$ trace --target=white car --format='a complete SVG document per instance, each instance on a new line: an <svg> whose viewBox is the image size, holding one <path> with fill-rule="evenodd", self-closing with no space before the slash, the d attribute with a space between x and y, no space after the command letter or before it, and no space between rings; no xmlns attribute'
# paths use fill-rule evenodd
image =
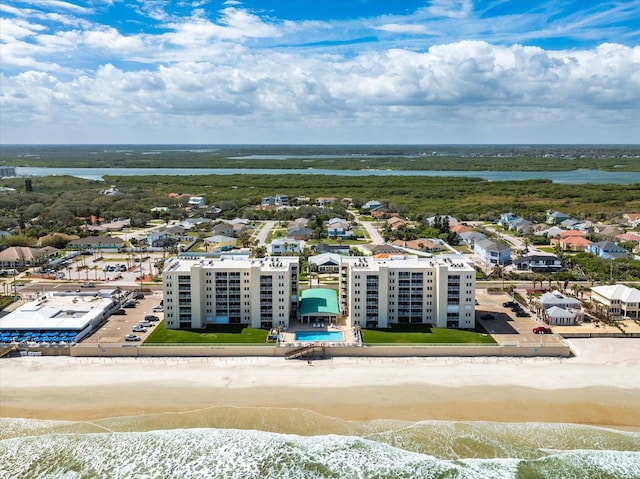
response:
<svg viewBox="0 0 640 479"><path fill-rule="evenodd" d="M141 340L140 336L135 335L131 334L129 334L125 336L125 341L139 341Z"/></svg>
<svg viewBox="0 0 640 479"><path fill-rule="evenodd" d="M133 326L132 331L133 332L142 333L146 332L146 330L144 326L140 325L135 325L137 326Z"/></svg>
<svg viewBox="0 0 640 479"><path fill-rule="evenodd" d="M160 305L154 305L152 309L152 312L162 312L164 311L164 307Z"/></svg>

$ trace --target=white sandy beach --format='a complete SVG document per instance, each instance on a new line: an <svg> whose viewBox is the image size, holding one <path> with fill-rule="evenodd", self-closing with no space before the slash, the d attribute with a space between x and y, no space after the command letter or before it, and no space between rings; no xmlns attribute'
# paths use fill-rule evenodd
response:
<svg viewBox="0 0 640 479"><path fill-rule="evenodd" d="M136 414L187 411L208 407L248 407L301 408L344 419L365 420L382 418L416 420L432 419L573 422L640 427L640 341L633 339L588 339L571 341L577 357L567 359L545 358L336 358L312 362L274 358L104 358L26 357L0 360L0 415L6 417L24 417L62 419L84 419Z"/></svg>

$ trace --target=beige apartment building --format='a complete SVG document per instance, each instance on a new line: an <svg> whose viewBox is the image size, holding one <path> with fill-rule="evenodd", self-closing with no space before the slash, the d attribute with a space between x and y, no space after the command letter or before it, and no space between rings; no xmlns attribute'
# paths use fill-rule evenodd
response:
<svg viewBox="0 0 640 479"><path fill-rule="evenodd" d="M348 326L377 327L384 328L396 323L423 323L444 328L475 328L475 269L460 257L443 255L435 258L421 258L411 255L392 255L386 258L362 257L341 257L339 269L340 282L338 294L341 313L340 322ZM298 291L299 257L269 257L265 258L227 257L223 258L173 259L163 272L165 327L171 329L199 329L211 324L245 324L256 328L289 327L290 321L298 319Z"/></svg>
<svg viewBox="0 0 640 479"><path fill-rule="evenodd" d="M357 257L344 258L341 263L340 280L340 304L343 315L347 317L347 322L354 326L386 328L395 323L426 323L443 328L475 328L475 269L461 258L443 256L431 258L420 258L408 255L398 255L385 258Z"/></svg>
<svg viewBox="0 0 640 479"><path fill-rule="evenodd" d="M163 274L165 327L171 329L200 329L209 324L245 324L257 328L271 328L279 325L288 326L290 319L297 318L299 257L270 257L266 258L222 257L221 258L177 259L171 260Z"/></svg>

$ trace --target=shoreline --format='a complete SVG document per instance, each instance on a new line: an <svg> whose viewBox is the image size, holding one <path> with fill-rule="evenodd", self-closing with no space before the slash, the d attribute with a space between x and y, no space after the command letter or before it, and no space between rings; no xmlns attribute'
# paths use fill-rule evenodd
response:
<svg viewBox="0 0 640 479"><path fill-rule="evenodd" d="M572 423L589 425L640 428L640 379L637 374L640 366L640 354L633 339L575 340L572 345L579 355L573 358L367 358L338 358L312 361L286 361L280 358L109 358L25 357L0 360L0 417L83 421L122 417L175 414L191 416L207 411L214 416L226 408L242 411L304 411L345 421L401 420L414 422L427 420Z"/></svg>

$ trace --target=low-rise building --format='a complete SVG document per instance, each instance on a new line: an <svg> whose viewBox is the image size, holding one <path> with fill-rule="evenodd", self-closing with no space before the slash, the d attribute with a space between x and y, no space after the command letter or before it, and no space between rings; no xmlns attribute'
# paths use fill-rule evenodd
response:
<svg viewBox="0 0 640 479"><path fill-rule="evenodd" d="M512 262L518 271L527 271L539 273L548 273L560 271L563 269L561 260L554 254L544 254L537 253L533 254L529 254L518 257Z"/></svg>
<svg viewBox="0 0 640 479"><path fill-rule="evenodd" d="M342 256L334 253L324 253L318 255L309 257L308 262L309 270L313 272L324 273L338 273L340 268L341 260Z"/></svg>
<svg viewBox="0 0 640 479"><path fill-rule="evenodd" d="M537 301L540 307L538 312L542 320L551 325L575 325L581 323L584 318L584 313L581 302L576 298L565 295L557 291L544 293Z"/></svg>
<svg viewBox="0 0 640 479"><path fill-rule="evenodd" d="M474 254L484 263L488 265L506 265L511 263L511 251L510 247L500 242L488 239L474 241Z"/></svg>
<svg viewBox="0 0 640 479"><path fill-rule="evenodd" d="M293 239L279 238L274 240L267 246L267 250L270 255L285 255L295 253L300 253L301 251L300 241Z"/></svg>
<svg viewBox="0 0 640 479"><path fill-rule="evenodd" d="M101 294L81 294L53 292L26 303L0 319L0 333L14 334L20 338L28 338L35 343L46 342L64 342L68 343L78 341L92 332L110 316L118 303L110 296Z"/></svg>
<svg viewBox="0 0 640 479"><path fill-rule="evenodd" d="M122 238L107 236L90 236L82 238L69 242L68 247L69 249L80 250L85 250L89 249L98 250L112 250L122 248L125 242Z"/></svg>
<svg viewBox="0 0 640 479"><path fill-rule="evenodd" d="M609 241L599 241L601 242L591 243L587 248L588 252L604 259L612 259L627 258L629 255L628 251L624 248L617 244Z"/></svg>
<svg viewBox="0 0 640 479"><path fill-rule="evenodd" d="M598 286L591 288L591 300L596 303L596 310L600 310L613 319L621 318L640 319L640 290L636 288L632 288L621 284Z"/></svg>

